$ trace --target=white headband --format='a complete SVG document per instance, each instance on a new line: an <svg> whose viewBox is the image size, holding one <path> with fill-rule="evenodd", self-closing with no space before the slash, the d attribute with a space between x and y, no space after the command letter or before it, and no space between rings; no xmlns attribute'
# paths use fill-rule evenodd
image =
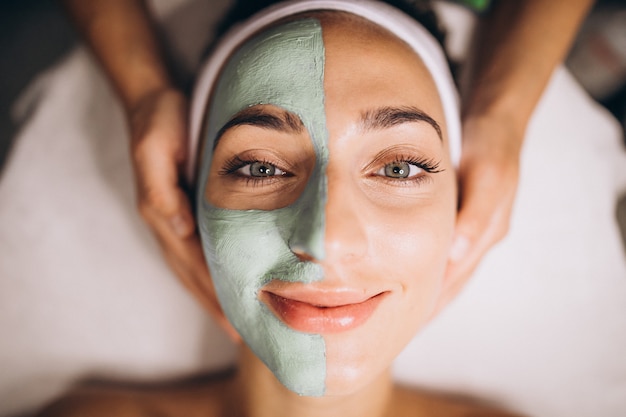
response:
<svg viewBox="0 0 626 417"><path fill-rule="evenodd" d="M461 151L461 135L458 96L446 59L441 47L431 34L414 19L395 8L382 2L369 0L298 0L279 3L266 9L230 30L220 41L217 47L202 67L193 93L191 109L189 152L187 161L187 178L192 182L195 171L196 155L201 133L202 125L213 86L222 67L235 49L257 32L272 23L289 16L303 12L321 10L331 10L347 12L364 18L386 29L410 45L421 59L431 74L439 93L445 116L452 164L458 167Z"/></svg>

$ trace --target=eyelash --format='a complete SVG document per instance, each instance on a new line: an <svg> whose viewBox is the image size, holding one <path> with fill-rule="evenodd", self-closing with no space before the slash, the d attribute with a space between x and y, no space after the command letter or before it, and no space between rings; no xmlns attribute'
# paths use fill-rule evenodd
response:
<svg viewBox="0 0 626 417"><path fill-rule="evenodd" d="M390 163L395 163L406 162L410 164L414 165L425 171L429 173L436 173L444 171L443 169L439 169L440 162L436 161L432 159L422 158L418 158L407 156L401 156Z"/></svg>
<svg viewBox="0 0 626 417"><path fill-rule="evenodd" d="M238 180L245 181L246 185L251 185L256 186L270 181L274 181L278 178L285 176L291 176L291 174L274 163L263 159L243 159L236 155L235 157L227 161L224 166L219 172L219 175L228 176L233 176ZM285 172L285 175L279 176L257 177L237 174L237 171L245 166L257 162L273 166Z"/></svg>
<svg viewBox="0 0 626 417"><path fill-rule="evenodd" d="M283 176L257 177L237 174L237 171L247 165L258 162L265 164L272 165L285 172L287 176L291 176L289 172L281 168L274 163L264 159L243 159L236 155L235 157L226 162L223 168L219 171L219 175L232 176L239 180L245 181L246 185L251 185L256 186L270 181L274 181ZM417 158L413 156L401 156L396 157L393 161L382 164L383 169L387 165L401 163L405 162L415 166L427 173L432 174L444 171L444 169L439 169L440 162L432 159L424 158ZM405 184L413 182L419 184L429 179L429 175L418 175L408 178L395 178L374 174L373 175L383 180L396 185Z"/></svg>
<svg viewBox="0 0 626 417"><path fill-rule="evenodd" d="M423 175L417 174L416 176L408 178L395 178L382 175L373 174L372 176L374 176L392 185L401 186L410 186L412 182L417 185L421 184L424 182L432 179L432 177L426 174L435 174L443 171L446 169L439 169L440 162L433 159L425 158L420 158L413 156L401 155L396 157L391 161L382 163L383 168L390 164L407 163L415 166L424 171Z"/></svg>

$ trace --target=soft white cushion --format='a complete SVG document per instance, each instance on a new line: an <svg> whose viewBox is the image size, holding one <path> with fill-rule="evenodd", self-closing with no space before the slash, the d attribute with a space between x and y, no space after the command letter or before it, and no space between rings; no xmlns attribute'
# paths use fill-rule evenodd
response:
<svg viewBox="0 0 626 417"><path fill-rule="evenodd" d="M135 212L133 182L127 148L128 139L120 106L90 55L80 48L54 68L40 76L16 109L30 116L20 133L0 183L0 416L34 409L78 379L92 376L141 380L176 377L226 365L232 360L232 348L222 334L167 270L151 234ZM521 183L510 235L489 254L465 292L407 348L398 361L395 374L403 381L486 398L531 415L622 417L626 404L626 260L615 219L616 198L626 187L626 158L617 123L586 96L565 70L557 71L531 123L523 154ZM198 62L202 43L185 41L206 35L225 2L207 10L206 2L183 2L171 11L173 26L173 45L190 72Z"/></svg>

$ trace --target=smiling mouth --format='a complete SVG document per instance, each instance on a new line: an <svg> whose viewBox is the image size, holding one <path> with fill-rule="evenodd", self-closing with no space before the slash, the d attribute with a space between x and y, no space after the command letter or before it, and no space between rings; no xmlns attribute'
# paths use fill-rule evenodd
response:
<svg viewBox="0 0 626 417"><path fill-rule="evenodd" d="M336 302L332 305L321 305L289 298L267 291L262 291L260 298L280 320L293 329L301 332L323 334L343 332L355 328L367 321L388 292L382 292L368 298L363 301L343 304Z"/></svg>

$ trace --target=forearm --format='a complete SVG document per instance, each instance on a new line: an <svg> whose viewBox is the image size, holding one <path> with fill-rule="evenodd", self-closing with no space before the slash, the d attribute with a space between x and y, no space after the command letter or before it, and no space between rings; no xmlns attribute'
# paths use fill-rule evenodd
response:
<svg viewBox="0 0 626 417"><path fill-rule="evenodd" d="M141 99L149 94L167 87L171 84L165 62L144 1L140 0L62 0L65 6L76 25L92 49L108 75L127 109L133 109Z"/></svg>
<svg viewBox="0 0 626 417"><path fill-rule="evenodd" d="M514 127L523 131L554 69L563 61L581 23L592 4L593 0L528 0L522 1L500 0L494 6L493 10L484 18L479 32L469 75L465 80L464 111L464 118L485 115L495 115L508 118Z"/></svg>

